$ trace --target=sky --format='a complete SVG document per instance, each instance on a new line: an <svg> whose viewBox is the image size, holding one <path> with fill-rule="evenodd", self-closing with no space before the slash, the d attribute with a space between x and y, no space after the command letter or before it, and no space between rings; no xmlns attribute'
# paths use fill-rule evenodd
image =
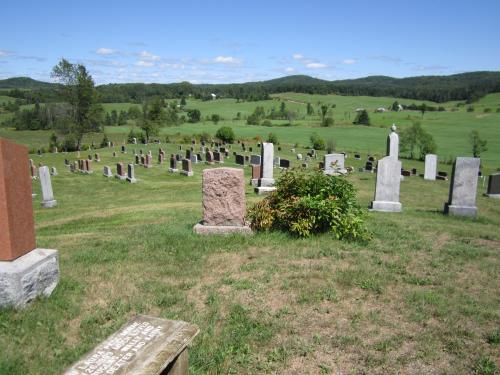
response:
<svg viewBox="0 0 500 375"><path fill-rule="evenodd" d="M479 70L500 71L500 0L457 1L441 0L409 2L401 1L338 1L334 0L244 1L192 1L97 1L82 1L7 1L1 5L0 40L0 79L18 76L26 76L45 81L52 81L50 72L61 58L86 65L97 84L132 82L162 83L186 81L194 83L223 83L257 81L298 74L304 74L328 80L355 78L376 75L399 77L426 75L446 75Z"/></svg>

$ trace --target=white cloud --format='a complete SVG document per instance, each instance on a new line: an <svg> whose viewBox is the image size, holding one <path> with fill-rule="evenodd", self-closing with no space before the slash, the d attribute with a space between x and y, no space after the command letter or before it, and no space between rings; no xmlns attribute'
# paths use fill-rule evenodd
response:
<svg viewBox="0 0 500 375"><path fill-rule="evenodd" d="M145 51L141 51L139 54L139 55L141 58L141 60L158 61L160 60L160 57L149 52Z"/></svg>
<svg viewBox="0 0 500 375"><path fill-rule="evenodd" d="M216 63L227 64L239 64L243 61L242 60L231 56L216 56L213 61Z"/></svg>
<svg viewBox="0 0 500 375"><path fill-rule="evenodd" d="M290 73L295 72L295 68L291 67L287 67L286 69L285 67L285 72Z"/></svg>
<svg viewBox="0 0 500 375"><path fill-rule="evenodd" d="M345 59L341 62L344 64L349 65L355 64L357 61L354 59Z"/></svg>
<svg viewBox="0 0 500 375"><path fill-rule="evenodd" d="M305 58L304 57L302 54L296 53L292 55L293 59L297 60L301 60Z"/></svg>
<svg viewBox="0 0 500 375"><path fill-rule="evenodd" d="M328 67L327 65L322 63L318 63L310 62L311 63L307 63L305 66L310 69L320 69Z"/></svg>
<svg viewBox="0 0 500 375"><path fill-rule="evenodd" d="M4 50L0 50L0 57L5 57L10 55L12 54L8 51Z"/></svg>
<svg viewBox="0 0 500 375"><path fill-rule="evenodd" d="M116 53L116 51L112 49L108 48L100 47L102 48L97 49L96 52L97 54L102 55L111 55Z"/></svg>
<svg viewBox="0 0 500 375"><path fill-rule="evenodd" d="M136 62L135 65L137 66L146 67L150 67L154 66L154 63L149 61L139 60L141 61Z"/></svg>

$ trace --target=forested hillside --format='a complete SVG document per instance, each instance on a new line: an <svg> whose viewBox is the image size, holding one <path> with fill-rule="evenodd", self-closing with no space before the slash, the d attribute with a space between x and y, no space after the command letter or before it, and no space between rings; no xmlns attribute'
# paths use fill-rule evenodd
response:
<svg viewBox="0 0 500 375"><path fill-rule="evenodd" d="M331 81L323 80L302 75L289 76L266 81L230 84L193 84L186 82L163 84L128 83L120 84L109 84L97 86L97 91L101 102L130 102L141 103L147 98L154 96L161 96L167 98L179 98L191 96L195 98L208 100L212 98L211 94L215 93L219 97L228 97L251 101L267 99L271 93L292 92L312 94L332 94L362 96L381 96L405 98L419 100L428 100L441 103L452 100L464 100L472 102L491 92L500 92L500 72L471 72L446 76L424 76L404 78L395 78L383 76L372 76L358 79ZM56 84L37 81L24 77L0 80L0 94L27 100L28 103L38 101L43 102L60 100Z"/></svg>

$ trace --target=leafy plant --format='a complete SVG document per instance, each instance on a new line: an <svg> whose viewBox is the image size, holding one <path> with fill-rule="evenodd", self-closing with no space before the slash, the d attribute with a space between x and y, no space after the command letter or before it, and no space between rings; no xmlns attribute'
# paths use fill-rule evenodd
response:
<svg viewBox="0 0 500 375"><path fill-rule="evenodd" d="M258 231L281 230L300 237L307 237L313 234L330 232L336 239L354 240L366 240L370 237L364 226L363 218L364 214L356 202L356 191L352 184L342 177L324 175L321 171L315 171L300 169L291 169L281 175L276 184L277 190L250 208L247 216L253 229Z"/></svg>
<svg viewBox="0 0 500 375"><path fill-rule="evenodd" d="M232 128L228 126L224 126L220 128L219 128L216 133L216 137L224 142L231 143L233 143L235 136Z"/></svg>

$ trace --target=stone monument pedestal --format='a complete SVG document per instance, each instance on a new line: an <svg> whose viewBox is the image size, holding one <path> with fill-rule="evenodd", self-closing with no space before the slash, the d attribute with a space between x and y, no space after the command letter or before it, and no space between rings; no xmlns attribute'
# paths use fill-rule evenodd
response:
<svg viewBox="0 0 500 375"><path fill-rule="evenodd" d="M170 168L169 167L168 172L173 173L177 173L178 171L178 169Z"/></svg>
<svg viewBox="0 0 500 375"><path fill-rule="evenodd" d="M445 203L444 212L446 214L448 214L458 216L476 217L477 215L477 207L475 206L466 206L450 205L449 203Z"/></svg>
<svg viewBox="0 0 500 375"><path fill-rule="evenodd" d="M371 211L392 212L400 212L402 211L402 207L401 203L397 202L381 201L372 201L371 206L369 210Z"/></svg>
<svg viewBox="0 0 500 375"><path fill-rule="evenodd" d="M52 208L57 206L57 200L49 200L45 201L42 201L41 203L42 207L47 208Z"/></svg>
<svg viewBox="0 0 500 375"><path fill-rule="evenodd" d="M59 280L58 250L44 249L37 248L11 261L0 261L0 308L11 306L17 308L21 308L25 307L27 303L39 296L50 296L57 285Z"/></svg>
<svg viewBox="0 0 500 375"><path fill-rule="evenodd" d="M269 193L277 190L276 187L270 186L259 186L254 189L255 193L256 193L259 195L267 194Z"/></svg>
<svg viewBox="0 0 500 375"><path fill-rule="evenodd" d="M187 176L191 176L195 175L193 173L193 171L188 171L182 170L180 173L183 175Z"/></svg>
<svg viewBox="0 0 500 375"><path fill-rule="evenodd" d="M202 221L193 227L193 231L197 234L205 235L210 235L217 234L221 235L238 234L242 234L249 235L253 233L251 229L248 225L240 226L208 225L204 225Z"/></svg>
<svg viewBox="0 0 500 375"><path fill-rule="evenodd" d="M491 194L485 193L484 196L491 198L500 199L500 194Z"/></svg>

